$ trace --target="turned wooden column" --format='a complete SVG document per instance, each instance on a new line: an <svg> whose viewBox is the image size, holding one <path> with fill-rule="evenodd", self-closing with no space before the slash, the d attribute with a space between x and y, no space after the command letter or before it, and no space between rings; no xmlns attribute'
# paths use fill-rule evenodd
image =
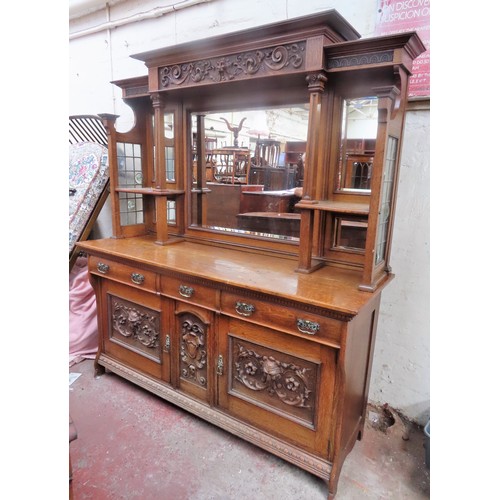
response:
<svg viewBox="0 0 500 500"><path fill-rule="evenodd" d="M304 170L303 195L301 202L300 250L299 257L298 272L310 272L314 267L312 263L313 248L315 247L315 239L314 235L318 212L312 206L317 203L318 197L322 195L319 187L325 182L323 149L321 146L324 136L322 132L322 100L327 78L323 72L309 74L306 78L310 95L309 104L309 121ZM310 204L311 208L306 207Z"/></svg>
<svg viewBox="0 0 500 500"><path fill-rule="evenodd" d="M108 138L108 158L109 166L110 188L110 194L112 213L112 225L113 237L118 238L124 238L120 221L120 205L119 194L116 190L119 177L118 172L118 167L116 143L116 131L115 124L119 115L109 114L99 114L106 131Z"/></svg>

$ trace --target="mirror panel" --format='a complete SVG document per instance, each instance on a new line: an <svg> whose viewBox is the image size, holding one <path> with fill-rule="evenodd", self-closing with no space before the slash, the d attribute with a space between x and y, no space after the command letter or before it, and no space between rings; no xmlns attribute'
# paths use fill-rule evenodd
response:
<svg viewBox="0 0 500 500"><path fill-rule="evenodd" d="M164 135L165 157L165 165L166 181L171 182L175 182L175 177L174 134L175 127L174 126L174 113L170 112L166 112L164 115Z"/></svg>
<svg viewBox="0 0 500 500"><path fill-rule="evenodd" d="M191 113L192 175L191 226L220 231L285 240L298 241L300 230L300 213L293 208L300 198L295 194L295 188L301 185L302 158L305 152L309 113L307 104L275 108L236 110L220 112ZM200 155L197 150L201 144L204 149L203 168L199 168ZM203 137L203 141L199 140L198 133Z"/></svg>
<svg viewBox="0 0 500 500"><path fill-rule="evenodd" d="M335 190L360 193L370 193L371 177L377 132L378 118L378 100L375 96L352 99L345 99L343 103L342 116L342 129L339 168L339 174Z"/></svg>
<svg viewBox="0 0 500 500"><path fill-rule="evenodd" d="M366 243L367 223L367 218L365 217L343 216L345 217L335 217L334 222L333 249L348 249L354 251L364 252Z"/></svg>

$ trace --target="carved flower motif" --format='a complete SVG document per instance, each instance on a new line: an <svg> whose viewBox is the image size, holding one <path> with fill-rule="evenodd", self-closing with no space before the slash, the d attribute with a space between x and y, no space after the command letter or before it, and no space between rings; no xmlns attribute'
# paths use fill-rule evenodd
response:
<svg viewBox="0 0 500 500"><path fill-rule="evenodd" d="M264 373L269 376L273 378L279 376L282 372L282 370L278 363L271 356L270 358L264 357L263 368Z"/></svg>
<svg viewBox="0 0 500 500"><path fill-rule="evenodd" d="M216 62L216 69L221 73L223 73L227 68L226 60L222 59L221 59Z"/></svg>
<svg viewBox="0 0 500 500"><path fill-rule="evenodd" d="M257 365L251 361L248 361L244 366L244 370L246 374L251 376L255 375L258 369Z"/></svg>
<svg viewBox="0 0 500 500"><path fill-rule="evenodd" d="M285 379L285 385L287 389L288 390L294 392L299 388L300 384L296 379L295 377L291 376L290 376Z"/></svg>
<svg viewBox="0 0 500 500"><path fill-rule="evenodd" d="M132 309L131 308L128 312L128 319L131 323L135 323L140 321L140 316L138 312Z"/></svg>

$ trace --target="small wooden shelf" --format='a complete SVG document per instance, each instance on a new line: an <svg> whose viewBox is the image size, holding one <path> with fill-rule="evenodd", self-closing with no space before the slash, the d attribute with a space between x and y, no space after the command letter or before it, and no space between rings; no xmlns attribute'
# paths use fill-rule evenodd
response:
<svg viewBox="0 0 500 500"><path fill-rule="evenodd" d="M360 215L369 215L369 204L367 203L344 202L323 200L321 201L312 201L302 200L294 206L299 209L307 209L320 210L330 212L342 213Z"/></svg>
<svg viewBox="0 0 500 500"><path fill-rule="evenodd" d="M115 188L115 192L121 192L139 194L160 196L177 195L184 194L184 190L172 189L145 188Z"/></svg>

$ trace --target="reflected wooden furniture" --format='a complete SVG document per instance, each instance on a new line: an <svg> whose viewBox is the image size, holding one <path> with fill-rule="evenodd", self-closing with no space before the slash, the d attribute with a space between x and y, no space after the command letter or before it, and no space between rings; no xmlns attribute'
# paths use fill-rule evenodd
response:
<svg viewBox="0 0 500 500"><path fill-rule="evenodd" d="M287 189L293 189L296 185L296 171L295 167L281 167L259 166L252 165L250 168L249 179L249 183L254 184L263 184L266 191L282 190Z"/></svg>
<svg viewBox="0 0 500 500"><path fill-rule="evenodd" d="M244 185L238 184L224 184L209 182L207 184L207 210L205 222L207 226L226 228L238 228L236 215L242 210L240 209L242 194L246 192L258 192L263 190L264 186L248 184Z"/></svg>
<svg viewBox="0 0 500 500"><path fill-rule="evenodd" d="M146 64L148 75L115 82L135 114L135 128L123 134L115 129L115 117L107 114L113 212L113 238L79 243L89 255L89 271L97 298L100 343L95 370L108 369L188 411L326 480L330 499L334 497L343 461L363 432L381 292L393 277L389 265L391 234L397 182L398 161L408 81L413 59L426 49L415 32L365 40L335 10L198 41L133 56ZM204 115L207 111L256 109L264 102L272 106L308 103L309 117L303 197L294 207L300 210L300 239L289 239L223 227L216 229L207 225L214 186L200 173L193 182L191 122L196 121L198 155L204 158ZM336 189L339 168L342 107L345 98L376 95L378 107L378 124L370 191L360 194ZM366 223L364 248L347 248L337 241L336 220ZM137 187L121 185L119 147L129 147L134 152L128 158L141 182ZM172 168L167 176L164 124L170 123L174 132ZM136 211L142 206L141 216L131 221L127 209ZM391 183L381 181L389 170Z"/></svg>
<svg viewBox="0 0 500 500"><path fill-rule="evenodd" d="M281 145L279 141L271 139L263 139L259 137L256 142L255 153L254 157L252 159L252 164L256 166L264 166L277 167L280 155Z"/></svg>
<svg viewBox="0 0 500 500"><path fill-rule="evenodd" d="M214 149L211 151L212 177L217 182L232 184L247 184L248 180L250 165L250 150L246 148L231 148L228 147L224 148Z"/></svg>
<svg viewBox="0 0 500 500"><path fill-rule="evenodd" d="M288 141L285 145L285 165L297 165L302 157L306 151L306 142L302 141Z"/></svg>
<svg viewBox="0 0 500 500"><path fill-rule="evenodd" d="M239 229L260 233L264 233L274 235L281 235L296 238L300 237L300 213L266 212L246 212L237 215Z"/></svg>
<svg viewBox="0 0 500 500"><path fill-rule="evenodd" d="M294 205L297 201L297 199L292 191L266 191L242 191L240 195L240 202L239 213L255 212L280 212L285 213L294 211Z"/></svg>

